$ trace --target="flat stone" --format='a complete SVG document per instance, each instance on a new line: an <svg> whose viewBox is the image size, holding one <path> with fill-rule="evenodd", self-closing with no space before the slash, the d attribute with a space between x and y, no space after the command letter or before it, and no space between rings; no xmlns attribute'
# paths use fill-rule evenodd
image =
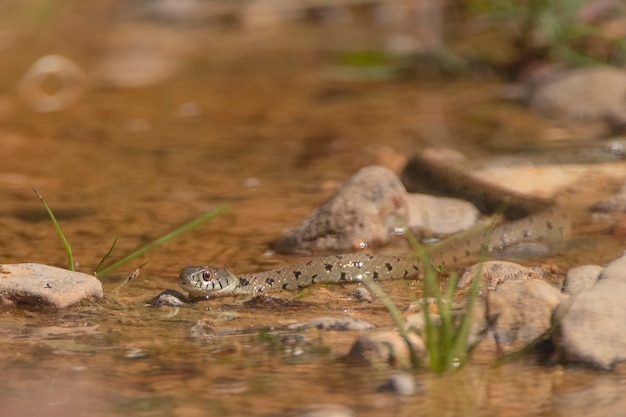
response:
<svg viewBox="0 0 626 417"><path fill-rule="evenodd" d="M0 305L17 307L29 309L62 309L84 300L99 299L103 298L103 290L101 282L93 276L86 274L40 264L29 263L21 264L0 264Z"/></svg>

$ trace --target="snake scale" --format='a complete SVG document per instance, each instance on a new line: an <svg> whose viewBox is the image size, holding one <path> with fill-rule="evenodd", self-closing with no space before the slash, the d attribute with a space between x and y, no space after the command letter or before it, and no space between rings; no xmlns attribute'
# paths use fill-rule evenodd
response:
<svg viewBox="0 0 626 417"><path fill-rule="evenodd" d="M426 266L440 266L452 267L472 263L484 244L488 251L496 251L517 243L565 236L569 231L569 220L553 201L516 194L499 186L487 183L469 175L463 170L431 157L423 152L410 161L403 176L409 190L414 189L414 182L435 184L447 194L460 195L472 201L484 211L491 211L505 203L507 208L504 216L517 220L503 224L493 229L486 228L448 241L436 247L427 254L430 265L424 265L424 259L413 256L397 256L357 253L326 256L268 271L243 275L235 275L226 269L212 266L186 266L179 275L179 285L192 296L201 297L228 295L252 295L285 290L295 290L319 283L340 283L357 282L366 279L380 280L385 279L410 279L418 277Z"/></svg>

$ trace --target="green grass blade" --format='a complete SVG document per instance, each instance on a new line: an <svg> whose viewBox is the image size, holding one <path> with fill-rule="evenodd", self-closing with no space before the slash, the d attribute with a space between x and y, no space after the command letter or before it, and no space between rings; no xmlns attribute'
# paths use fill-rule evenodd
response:
<svg viewBox="0 0 626 417"><path fill-rule="evenodd" d="M106 254L103 256L98 265L96 269L95 274L96 276L100 273L103 266L107 259L109 258L113 251L118 240L118 239L117 235L113 243Z"/></svg>
<svg viewBox="0 0 626 417"><path fill-rule="evenodd" d="M41 194L39 193L37 189L33 189L33 190L44 206L49 215L56 230L62 242L66 252L68 260L69 271L75 271L73 257L71 246L68 241L65 237L52 211L45 201Z"/></svg>
<svg viewBox="0 0 626 417"><path fill-rule="evenodd" d="M178 236L194 229L203 223L221 214L226 211L227 207L226 205L220 205L214 209L181 226L178 228L162 236L133 252L123 258L104 268L96 275L103 276L109 273L130 261L140 256L158 246L161 245Z"/></svg>
<svg viewBox="0 0 626 417"><path fill-rule="evenodd" d="M414 348L404 324L401 314L392 300L373 279L369 278L362 281L367 288L378 298L390 314L401 336L404 340L409 351L411 366L415 369L419 369L420 361L418 355Z"/></svg>

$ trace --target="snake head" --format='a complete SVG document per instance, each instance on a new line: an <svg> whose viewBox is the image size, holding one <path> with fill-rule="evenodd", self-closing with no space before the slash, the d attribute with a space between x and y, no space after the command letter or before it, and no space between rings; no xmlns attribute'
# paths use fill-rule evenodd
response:
<svg viewBox="0 0 626 417"><path fill-rule="evenodd" d="M208 266L186 266L181 272L179 278L179 283L180 287L189 292L190 296L203 297L212 295L229 294L233 294L239 283L239 278L226 269Z"/></svg>

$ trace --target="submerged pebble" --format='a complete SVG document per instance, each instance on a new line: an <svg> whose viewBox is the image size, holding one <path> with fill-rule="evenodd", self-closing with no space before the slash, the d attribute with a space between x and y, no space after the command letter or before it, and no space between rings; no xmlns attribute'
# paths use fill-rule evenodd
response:
<svg viewBox="0 0 626 417"><path fill-rule="evenodd" d="M342 317L338 318L328 317L323 317L317 319L311 320L307 322L294 324L289 326L290 329L299 329L316 328L322 330L344 331L349 330L367 330L375 328L373 324L367 321L350 317Z"/></svg>
<svg viewBox="0 0 626 417"><path fill-rule="evenodd" d="M413 375L403 372L398 372L390 377L387 381L378 388L377 391L382 392L389 392L394 393L398 395L402 395L407 396L413 395L418 392L418 388L417 384Z"/></svg>

